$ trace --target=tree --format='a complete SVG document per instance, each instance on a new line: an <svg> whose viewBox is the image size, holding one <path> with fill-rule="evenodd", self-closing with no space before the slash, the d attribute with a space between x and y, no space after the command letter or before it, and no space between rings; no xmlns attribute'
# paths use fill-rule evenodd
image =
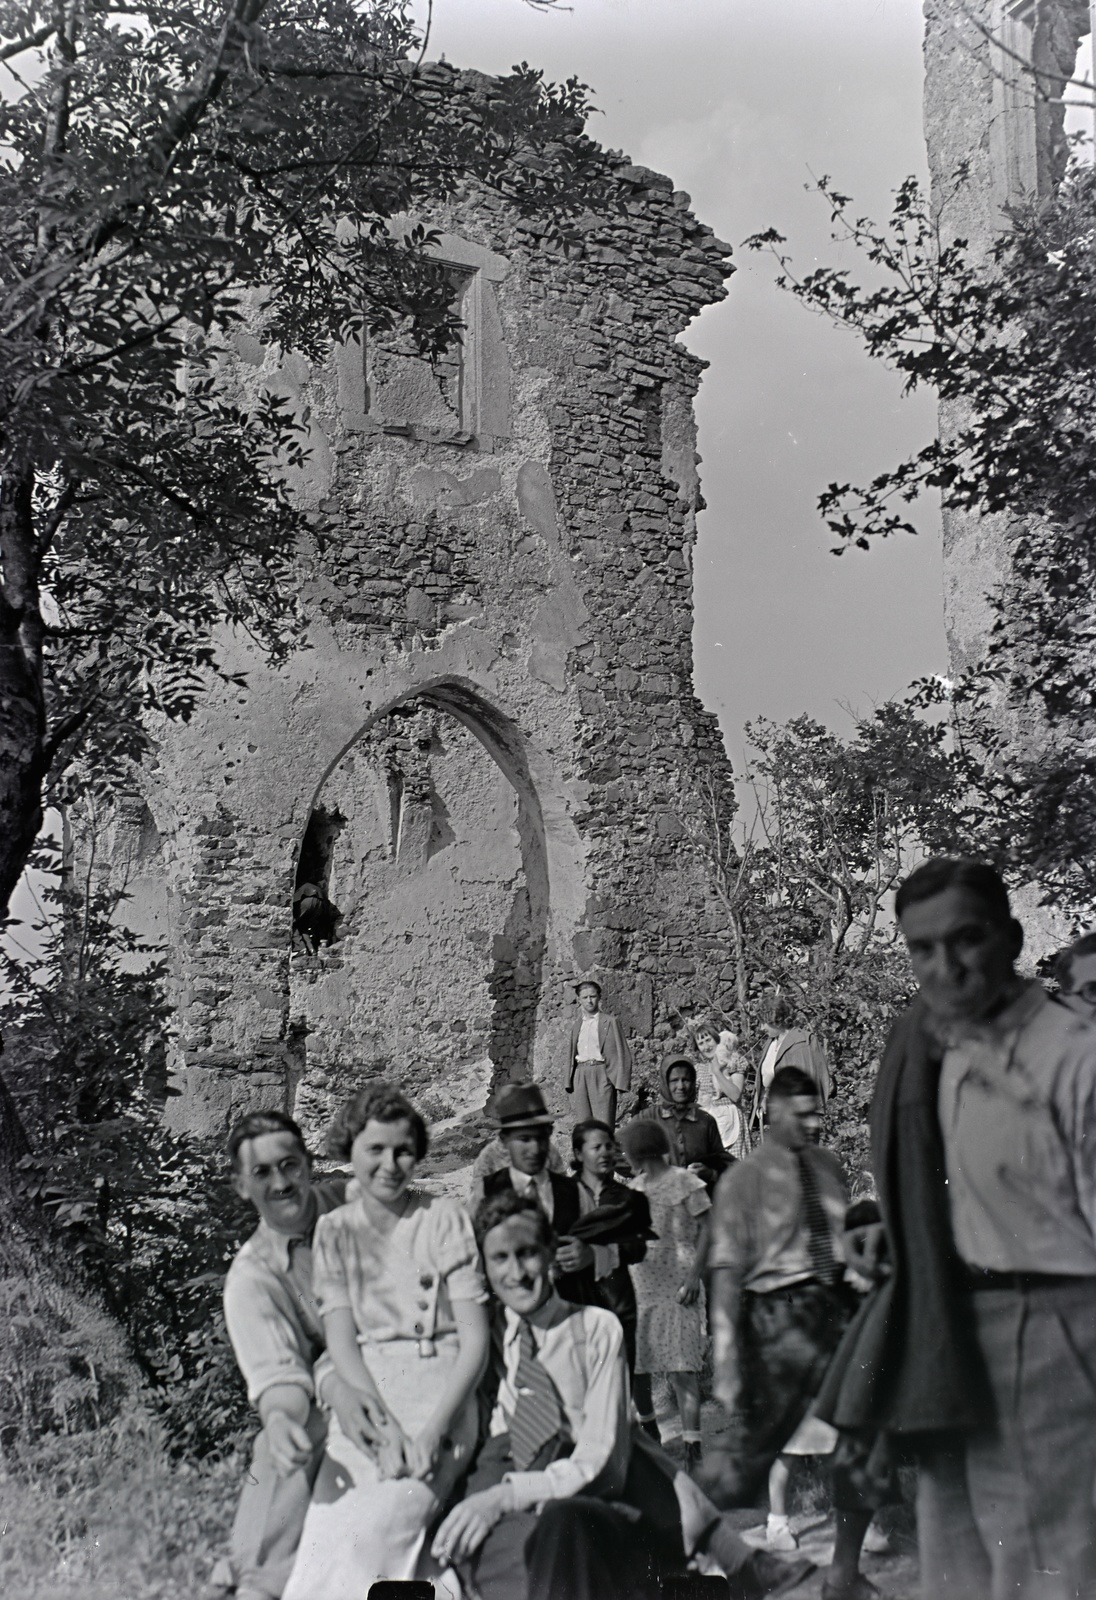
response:
<svg viewBox="0 0 1096 1600"><path fill-rule="evenodd" d="M777 284L861 338L868 353L903 374L905 393L927 384L941 401L945 426L924 448L863 486L832 482L819 498L820 513L840 542L835 552L915 530L904 508L925 491L939 491L946 510L1003 518L1009 575L991 599L994 619L983 662L957 685L957 700L995 775L1011 792L1016 808L1008 860L1067 912L1079 917L1096 902L1096 765L1090 747L1096 696L1096 615L1092 603L1096 545L1096 171L1075 164L1054 196L1013 214L1010 226L986 250L961 237L945 239L942 222L952 194L934 208L913 178L902 184L885 227L855 216L850 201L825 178L817 187L830 207L835 237L856 246L883 281L864 288L847 270L825 267L797 278L779 235L771 230L748 241L750 248L773 251L781 269ZM960 168L956 188L970 180Z"/></svg>
<svg viewBox="0 0 1096 1600"><path fill-rule="evenodd" d="M0 264L0 904L6 905L41 823L43 793L58 794L77 754L86 779L107 786L145 747L148 711L186 718L218 660L214 630L222 622L248 629L275 659L292 646L297 625L291 570L299 542L316 536L286 488L284 470L304 459L301 425L281 397L242 398L222 381L225 353L240 330L259 331L267 345L320 361L336 342L396 330L426 359L437 359L459 334L447 272L430 254L432 234L397 219L472 182L497 190L520 212L541 212L557 230L602 191L603 158L583 133L583 86L550 87L527 65L496 81L423 61L424 48L402 0L147 0L119 8L106 0L48 0L28 6L2 5L3 61L23 72L20 95L0 106L0 198L5 222Z"/></svg>
<svg viewBox="0 0 1096 1600"><path fill-rule="evenodd" d="M1017 872L1009 856L1013 791L998 776L962 706L954 708L950 723L930 714L947 687L925 683L906 701L887 703L856 721L852 737L844 740L805 715L780 725L764 718L749 725L746 773L755 804L748 822L736 813L733 797L710 789L707 815L685 826L711 896L726 916L733 958L733 985L707 978L708 1000L730 987L739 1032L758 1056L766 1042L760 1030L778 994L788 999L803 1021L825 1040L838 1073L840 1089L832 1102L827 1136L858 1171L867 1160L865 1120L872 1078L888 1030L913 988L893 915L893 894L902 878L928 854L974 852L995 861L1014 882Z"/></svg>

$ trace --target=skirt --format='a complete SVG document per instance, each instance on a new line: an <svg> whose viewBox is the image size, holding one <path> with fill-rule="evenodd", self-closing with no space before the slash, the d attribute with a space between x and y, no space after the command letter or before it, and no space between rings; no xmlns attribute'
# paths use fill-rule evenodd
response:
<svg viewBox="0 0 1096 1600"><path fill-rule="evenodd" d="M383 1479L372 1459L344 1437L336 1418L331 1418L325 1455L314 1487L296 1560L282 1600L364 1600L372 1583L381 1580L411 1580L417 1573L427 1530L471 1461L477 1435L477 1414L474 1394L451 1424L447 1446L429 1479ZM433 1413L460 1351L457 1339L438 1339L434 1357L421 1358L417 1340L399 1340L363 1346L363 1358L383 1399L409 1437L417 1433Z"/></svg>

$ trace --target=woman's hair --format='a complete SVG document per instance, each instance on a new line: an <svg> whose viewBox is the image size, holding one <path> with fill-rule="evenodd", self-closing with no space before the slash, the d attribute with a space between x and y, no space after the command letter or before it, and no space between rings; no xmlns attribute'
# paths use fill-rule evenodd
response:
<svg viewBox="0 0 1096 1600"><path fill-rule="evenodd" d="M581 1157L586 1138L591 1133L596 1131L605 1133L612 1142L614 1138L613 1130L605 1123L597 1119L587 1119L576 1124L572 1131L572 1143L573 1167L577 1169L581 1163Z"/></svg>
<svg viewBox="0 0 1096 1600"><path fill-rule="evenodd" d="M636 1118L621 1129L620 1142L629 1161L635 1162L660 1156L669 1156L671 1148L668 1135L660 1123Z"/></svg>
<svg viewBox="0 0 1096 1600"><path fill-rule="evenodd" d="M337 1114L328 1132L326 1143L328 1153L338 1160L349 1160L353 1142L369 1121L388 1123L407 1121L411 1126L415 1142L416 1160L421 1160L428 1150L428 1134L426 1124L422 1116L396 1085L379 1081L361 1089L347 1101Z"/></svg>
<svg viewBox="0 0 1096 1600"><path fill-rule="evenodd" d="M282 1111L272 1109L252 1112L237 1120L230 1132L227 1143L227 1155L234 1171L239 1171L239 1155L242 1145L249 1140L268 1134L287 1132L295 1138L306 1160L310 1160L301 1129L293 1119Z"/></svg>
<svg viewBox="0 0 1096 1600"><path fill-rule="evenodd" d="M551 1221L535 1198L530 1195L520 1195L512 1188L506 1188L499 1193L484 1199L477 1208L472 1220L476 1239L481 1248L488 1233L494 1228L518 1216L530 1216L537 1221L539 1242L548 1250L553 1249L556 1242L556 1235Z"/></svg>
<svg viewBox="0 0 1096 1600"><path fill-rule="evenodd" d="M708 1034L718 1042L722 1029L721 1024L710 1014L703 1013L689 1021L688 1030L695 1043L701 1034Z"/></svg>

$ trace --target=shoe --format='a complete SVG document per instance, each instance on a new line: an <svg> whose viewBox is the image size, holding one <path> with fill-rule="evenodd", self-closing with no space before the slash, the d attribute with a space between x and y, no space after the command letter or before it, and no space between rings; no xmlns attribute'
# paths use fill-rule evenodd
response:
<svg viewBox="0 0 1096 1600"><path fill-rule="evenodd" d="M858 1572L849 1583L841 1584L828 1579L824 1580L821 1592L822 1600L884 1600L881 1590L862 1574Z"/></svg>
<svg viewBox="0 0 1096 1600"><path fill-rule="evenodd" d="M815 1563L807 1558L799 1558L793 1561L784 1561L762 1550L755 1550L746 1562L728 1580L730 1600L761 1600L765 1597L787 1594L804 1582L815 1571Z"/></svg>
<svg viewBox="0 0 1096 1600"><path fill-rule="evenodd" d="M894 1548L886 1531L873 1522L869 1526L862 1545L863 1552L874 1555L884 1555L893 1553Z"/></svg>
<svg viewBox="0 0 1096 1600"><path fill-rule="evenodd" d="M797 1551L799 1547L799 1542L786 1516L775 1518L770 1514L766 1524L766 1547L770 1552L789 1553Z"/></svg>

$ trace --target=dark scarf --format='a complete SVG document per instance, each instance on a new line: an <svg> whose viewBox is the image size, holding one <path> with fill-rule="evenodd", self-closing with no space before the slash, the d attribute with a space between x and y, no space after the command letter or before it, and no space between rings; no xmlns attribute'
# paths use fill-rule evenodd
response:
<svg viewBox="0 0 1096 1600"><path fill-rule="evenodd" d="M976 1428L992 1416L988 1383L972 1331L968 1296L951 1232L943 1144L936 1105L943 1050L927 1029L927 1010L918 998L892 1029L878 1076L871 1112L872 1155L883 1219L886 1225L892 1273L868 1298L839 1347L819 1395L818 1412L840 1428L904 1434Z"/></svg>

